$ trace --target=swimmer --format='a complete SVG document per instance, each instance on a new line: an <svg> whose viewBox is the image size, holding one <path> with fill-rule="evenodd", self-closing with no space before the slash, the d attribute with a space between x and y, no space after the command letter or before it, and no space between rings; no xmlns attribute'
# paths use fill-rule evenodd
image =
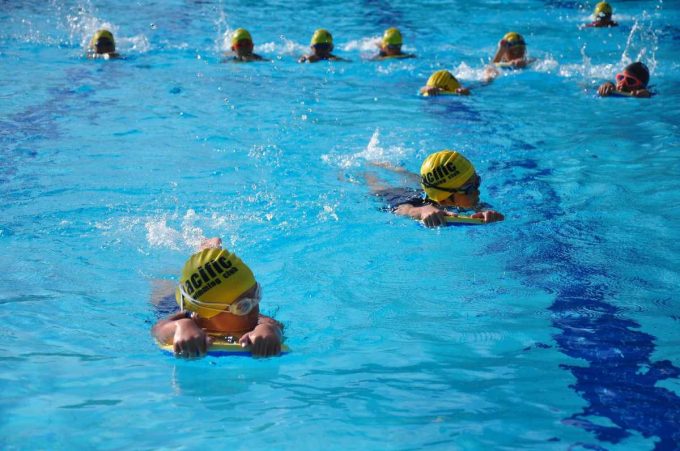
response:
<svg viewBox="0 0 680 451"><path fill-rule="evenodd" d="M424 193L410 188L391 188L383 186L374 176L367 176L366 179L376 195L386 200L391 211L398 215L410 217L422 221L426 227L439 227L447 224L447 217L455 217L466 211L475 211L470 217L481 219L485 224L504 220L504 216L499 212L486 208L488 205L480 203L479 194L481 179L471 162L458 152L446 150L430 154L421 165L420 177L404 169L382 164L380 166L402 174L413 180L419 180Z"/></svg>
<svg viewBox="0 0 680 451"><path fill-rule="evenodd" d="M222 248L220 238L213 238L203 242L198 251L187 260L182 272L175 296L180 312L159 321L152 327L152 334L159 343L173 345L174 352L177 357L190 359L204 356L213 340L211 335L235 336L242 347L249 347L253 356L267 357L277 355L281 352L282 326L275 320L259 313L261 289L249 267L234 254Z"/></svg>
<svg viewBox="0 0 680 451"><path fill-rule="evenodd" d="M403 42L401 33L399 29L393 27L386 30L384 33L380 47L380 53L371 59L374 60L382 60L398 58L398 59L411 58L415 58L414 54L403 53L401 49Z"/></svg>
<svg viewBox="0 0 680 451"><path fill-rule="evenodd" d="M593 15L595 19L594 21L590 23L585 25L585 27L611 27L618 26L618 23L614 22L612 19L613 10L610 4L606 2L602 1L596 5Z"/></svg>
<svg viewBox="0 0 680 451"><path fill-rule="evenodd" d="M301 63L306 62L312 63L324 60L333 61L349 61L336 56L331 53L334 47L331 33L324 29L317 29L313 35L310 45L312 52L310 55L304 55L297 61Z"/></svg>
<svg viewBox="0 0 680 451"><path fill-rule="evenodd" d="M254 53L253 52L254 46L252 38L249 32L245 29L239 27L233 34L231 38L231 50L236 54L230 59L223 60L223 62L243 62L264 61L268 61L259 55Z"/></svg>
<svg viewBox="0 0 680 451"><path fill-rule="evenodd" d="M610 96L622 96L644 98L650 98L651 94L647 87L650 77L648 68L642 62L635 62L625 67L622 72L618 73L615 78L617 83L607 82L603 83L598 89L598 94L603 97Z"/></svg>
<svg viewBox="0 0 680 451"><path fill-rule="evenodd" d="M100 29L94 35L90 42L88 50L88 57L92 59L107 59L119 58L120 56L116 51L114 38L111 32L106 29Z"/></svg>
<svg viewBox="0 0 680 451"><path fill-rule="evenodd" d="M525 68L535 60L533 59L528 59L526 55L526 44L524 38L519 34L515 32L508 32L499 42L497 51L492 60L493 65L486 68L484 74L485 81L491 81L500 74L496 67L511 69L516 69Z"/></svg>
<svg viewBox="0 0 680 451"><path fill-rule="evenodd" d="M439 70L432 74L428 80L425 86L421 87L419 91L422 96L434 96L442 94L448 94L469 95L470 93L469 89L462 87L458 80L447 70Z"/></svg>

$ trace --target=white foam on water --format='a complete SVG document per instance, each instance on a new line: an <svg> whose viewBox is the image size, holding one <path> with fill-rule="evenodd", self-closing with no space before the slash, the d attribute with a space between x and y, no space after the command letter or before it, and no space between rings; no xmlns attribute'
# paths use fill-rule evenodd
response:
<svg viewBox="0 0 680 451"><path fill-rule="evenodd" d="M320 158L326 163L336 165L344 169L360 166L362 161L377 162L388 162L396 165L401 158L402 160L406 153L405 148L398 146L393 146L385 148L380 145L380 130L376 129L373 133L365 149L359 152L353 154L336 156L324 155Z"/></svg>

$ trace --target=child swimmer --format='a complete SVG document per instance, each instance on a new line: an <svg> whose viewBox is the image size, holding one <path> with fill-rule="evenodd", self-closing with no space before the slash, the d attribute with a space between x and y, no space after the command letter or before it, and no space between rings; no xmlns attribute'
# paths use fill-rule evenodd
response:
<svg viewBox="0 0 680 451"><path fill-rule="evenodd" d="M613 10L610 4L606 2L602 1L596 5L593 15L595 19L594 21L590 23L585 25L585 27L611 27L618 26L618 23L614 22L612 19Z"/></svg>
<svg viewBox="0 0 680 451"><path fill-rule="evenodd" d="M425 86L421 87L419 91L422 96L434 96L442 94L448 94L469 95L470 93L469 89L463 87L455 77L448 70L439 70L432 74L428 80Z"/></svg>
<svg viewBox="0 0 680 451"><path fill-rule="evenodd" d="M264 61L268 61L259 55L254 53L253 52L254 46L252 38L249 32L246 29L240 28L235 30L231 38L231 49L235 54L233 58L224 60L224 62L243 62Z"/></svg>
<svg viewBox="0 0 680 451"><path fill-rule="evenodd" d="M267 357L277 355L281 352L282 326L275 320L259 313L261 289L249 267L234 254L221 247L221 239L213 238L203 242L199 251L190 257L185 264L175 296L181 311L157 322L152 329L152 334L161 344L172 344L176 356L183 358L204 357L213 340L210 334L222 336L227 335L235 336L242 347L249 347L253 356Z"/></svg>
<svg viewBox="0 0 680 451"><path fill-rule="evenodd" d="M533 61L526 58L526 44L524 38L519 34L515 32L508 32L499 42L498 49L492 61L496 65L501 67L524 68Z"/></svg>
<svg viewBox="0 0 680 451"><path fill-rule="evenodd" d="M116 52L115 45L115 41L112 33L106 29L100 29L95 33L90 42L88 50L88 58L93 59L111 59L118 58L121 56Z"/></svg>
<svg viewBox="0 0 680 451"><path fill-rule="evenodd" d="M403 53L401 50L403 42L402 36L400 30L394 27L386 30L384 33L381 44L379 54L371 59L376 61L390 59L394 59L415 58L414 54Z"/></svg>
<svg viewBox="0 0 680 451"><path fill-rule="evenodd" d="M481 179L471 162L458 152L447 150L443 150L427 156L421 167L419 180L424 194L411 189L382 187L373 177L366 179L376 195L386 200L392 212L398 215L410 217L422 221L426 227L439 227L447 224L447 217L455 217L465 210L476 211L469 217L481 219L485 224L504 220L504 216L499 212L484 208L479 199ZM378 165L416 179L416 175L401 168L397 168L387 165Z"/></svg>
<svg viewBox="0 0 680 451"><path fill-rule="evenodd" d="M324 60L333 61L349 61L336 56L331 53L333 50L333 39L331 33L324 29L317 29L313 35L310 46L312 53L308 55L304 55L297 61L301 63L306 62L312 63Z"/></svg>
<svg viewBox="0 0 680 451"><path fill-rule="evenodd" d="M622 96L644 98L650 98L651 94L647 87L650 77L648 68L642 62L635 62L625 67L622 72L616 74L616 84L609 82L603 83L598 89L598 94L603 97L610 96Z"/></svg>

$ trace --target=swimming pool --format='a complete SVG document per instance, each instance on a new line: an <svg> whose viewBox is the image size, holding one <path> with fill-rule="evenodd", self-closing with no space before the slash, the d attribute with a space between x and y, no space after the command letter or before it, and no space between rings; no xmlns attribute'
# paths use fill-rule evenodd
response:
<svg viewBox="0 0 680 451"><path fill-rule="evenodd" d="M331 5L275 1L244 5L233 2L26 2L2 5L0 35L1 248L2 382L0 441L3 449L153 448L444 449L673 449L680 446L679 274L678 74L680 6L672 2L613 2L618 29L580 30L595 2L419 2L335 2ZM186 257L202 237L219 236L250 265L264 288L263 309L285 323L290 356L265 360L238 358L181 362L161 354L148 335L157 314L151 299L160 281L175 280ZM432 230L385 212L362 180L368 171L398 186L401 181L370 163L386 161L416 172L427 153L446 148L459 149L474 162L483 179L482 198L507 216L502 224ZM414 94L435 69L450 69L467 85L476 85L501 36L512 29L523 34L537 63L530 71L510 72L466 98L419 98ZM657 95L652 100L595 98L597 85L639 56L649 65ZM273 62L247 65L220 64L225 33L242 26L252 31L257 51ZM339 53L353 63L304 65L295 63L316 27L330 28ZM378 63L366 61L384 28L400 26L408 49L418 59ZM124 61L90 61L81 57L89 37L102 24L113 28Z"/></svg>

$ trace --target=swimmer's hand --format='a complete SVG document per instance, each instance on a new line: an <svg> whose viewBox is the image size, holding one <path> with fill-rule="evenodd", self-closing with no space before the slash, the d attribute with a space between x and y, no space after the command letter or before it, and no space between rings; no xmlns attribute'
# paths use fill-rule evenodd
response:
<svg viewBox="0 0 680 451"><path fill-rule="evenodd" d="M613 83L609 82L604 82L598 89L598 94L603 97L605 97L611 95L616 89L615 85Z"/></svg>
<svg viewBox="0 0 680 451"><path fill-rule="evenodd" d="M252 331L245 334L240 338L239 343L243 348L249 347L253 356L264 357L274 356L280 354L281 350L281 330L275 323L265 322L257 325Z"/></svg>
<svg viewBox="0 0 680 451"><path fill-rule="evenodd" d="M472 218L476 218L483 219L484 223L488 223L502 221L504 220L504 216L500 213L493 210L486 210L488 211L478 212L470 216Z"/></svg>
<svg viewBox="0 0 680 451"><path fill-rule="evenodd" d="M518 58L520 59L516 59L508 61L508 63L514 67L519 68L523 68L527 67L530 62L530 61L524 58Z"/></svg>
<svg viewBox="0 0 680 451"><path fill-rule="evenodd" d="M435 96L445 91L441 88L430 86L424 86L419 90L422 95L426 94L429 96ZM470 91L468 88L460 87L455 90L455 93L461 95L470 95Z"/></svg>
<svg viewBox="0 0 680 451"><path fill-rule="evenodd" d="M650 98L651 96L651 92L646 89L638 89L640 90L635 90L631 92L631 93L633 97L642 98Z"/></svg>
<svg viewBox="0 0 680 451"><path fill-rule="evenodd" d="M222 242L221 238L217 237L213 237L213 238L206 239L201 242L198 249L200 251L207 249L215 248L216 249L221 249L222 247Z"/></svg>
<svg viewBox="0 0 680 451"><path fill-rule="evenodd" d="M458 216L458 214L438 208L433 205L424 205L421 207L411 207L414 213L418 215L417 218L421 220L426 227L439 227L447 225L446 218L448 216Z"/></svg>
<svg viewBox="0 0 680 451"><path fill-rule="evenodd" d="M190 318L183 318L174 322L176 327L173 339L173 349L176 357L188 359L202 357L206 354L208 348L212 343L212 338Z"/></svg>

